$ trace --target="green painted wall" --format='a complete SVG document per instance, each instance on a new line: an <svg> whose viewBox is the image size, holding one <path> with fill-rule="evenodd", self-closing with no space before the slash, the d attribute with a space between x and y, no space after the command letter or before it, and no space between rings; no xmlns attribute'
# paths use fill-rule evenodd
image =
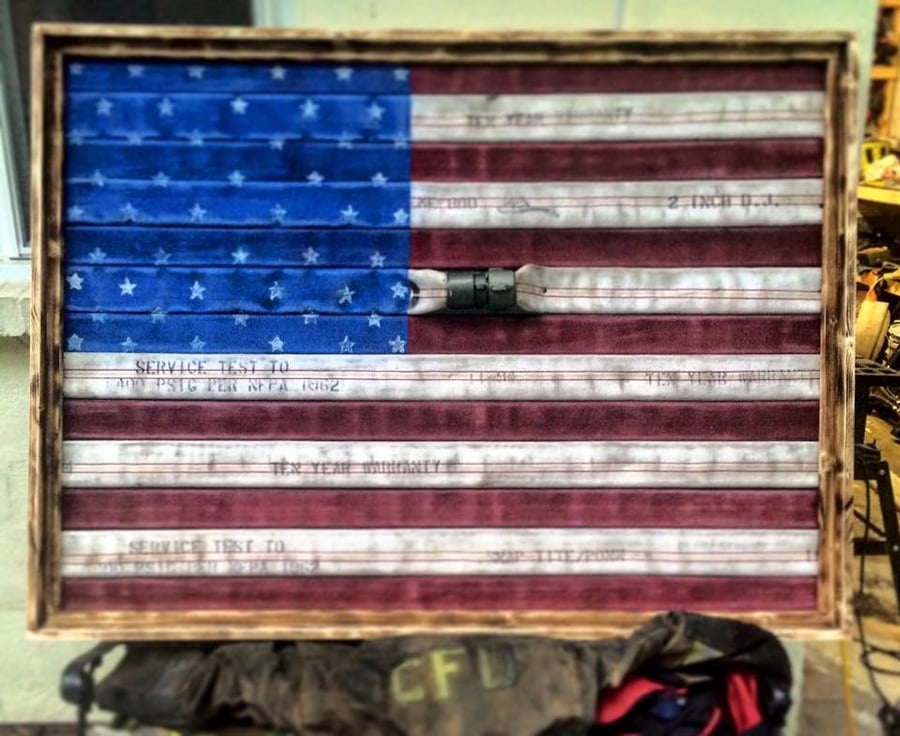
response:
<svg viewBox="0 0 900 736"><path fill-rule="evenodd" d="M296 0L297 25L311 28L348 29L381 29L404 28L429 29L508 29L581 30L591 28L613 28L616 23L616 13L619 3L615 0L519 0L478 0L474 2L447 0L429 0L425 2L406 0L340 0L333 2L318 0Z"/></svg>
<svg viewBox="0 0 900 736"><path fill-rule="evenodd" d="M620 3L613 0L518 0L480 0L468 3L454 0L296 0L297 25L314 28L335 29L415 28L568 30L600 28L709 30L718 29L850 29L860 35L860 49L871 49L876 0L632 0ZM37 642L27 640L24 633L28 404L27 343L18 339L0 338L0 722L69 719L74 711L59 700L57 693L59 671L68 659L88 646L83 642ZM866 79L868 75L868 51L861 54Z"/></svg>
<svg viewBox="0 0 900 736"><path fill-rule="evenodd" d="M0 338L0 722L31 720L60 720L74 717L74 710L63 703L57 694L59 674L67 661L85 648L85 642L49 643L27 640L25 634L25 601L28 441L28 343L26 339Z"/></svg>
<svg viewBox="0 0 900 736"><path fill-rule="evenodd" d="M419 2L399 0L294 0L297 25L309 28L336 29L391 29L395 28L484 30L513 29L550 31L603 29L712 31L717 30L841 30L856 32L861 53L861 89L867 91L878 0L517 0L478 0L471 2L456 0L430 0ZM865 99L860 99L860 131L864 119Z"/></svg>

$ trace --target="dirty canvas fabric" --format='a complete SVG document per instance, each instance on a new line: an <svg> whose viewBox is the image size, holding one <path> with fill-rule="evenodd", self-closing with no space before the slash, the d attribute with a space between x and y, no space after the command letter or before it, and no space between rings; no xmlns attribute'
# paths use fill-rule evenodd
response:
<svg viewBox="0 0 900 736"><path fill-rule="evenodd" d="M483 637L413 637L370 641L348 652L328 645L297 643L279 651L270 644L228 644L215 652L203 674L189 691L201 722L218 722L225 716L249 719L253 723L306 733L351 734L362 736L428 734L436 736L477 732L503 734L535 733L574 720L582 724L592 711L595 697L594 658L586 645L535 638Z"/></svg>
<svg viewBox="0 0 900 736"><path fill-rule="evenodd" d="M629 733L621 730L597 730L598 703L636 675L689 691L710 691L731 672L751 673L757 685L754 707L766 720L777 722L787 709L791 675L786 654L776 638L761 628L727 620L673 612L653 619L629 637L589 642L533 637L474 636L418 636L372 640L358 644L303 642L230 643L214 647L172 647L162 650L134 644L120 666L97 689L97 703L145 722L176 728L211 728L238 723L320 736L452 736L456 734L498 736ZM160 650L172 656L170 671L162 672ZM693 731L659 731L689 735Z"/></svg>
<svg viewBox="0 0 900 736"><path fill-rule="evenodd" d="M558 63L493 62L381 64L350 55L345 60L220 58L73 57L64 64L62 247L61 604L69 612L287 611L458 611L485 617L496 611L657 611L680 607L718 611L817 611L822 303L826 66L820 62ZM493 268L515 272L517 311L476 315L445 310L448 273Z"/></svg>

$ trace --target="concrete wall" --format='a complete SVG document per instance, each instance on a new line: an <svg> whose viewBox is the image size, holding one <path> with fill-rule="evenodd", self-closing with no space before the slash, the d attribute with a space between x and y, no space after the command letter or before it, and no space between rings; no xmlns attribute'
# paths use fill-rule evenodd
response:
<svg viewBox="0 0 900 736"><path fill-rule="evenodd" d="M716 29L848 29L859 33L866 78L874 24L876 0L624 0L518 0L479 0L468 3L456 0L260 0L280 4L284 17L292 17L299 26L330 29L418 28L498 29L503 28L563 30L598 28L711 30ZM27 340L0 337L0 721L51 720L71 717L74 710L60 702L56 694L60 669L70 657L87 647L86 643L30 642L24 635L26 504L28 409Z"/></svg>
<svg viewBox="0 0 900 736"><path fill-rule="evenodd" d="M73 717L74 710L64 705L57 694L59 673L67 661L85 648L84 642L48 643L27 640L25 636L25 599L28 439L28 342L26 338L0 338L0 722L31 720L59 720Z"/></svg>

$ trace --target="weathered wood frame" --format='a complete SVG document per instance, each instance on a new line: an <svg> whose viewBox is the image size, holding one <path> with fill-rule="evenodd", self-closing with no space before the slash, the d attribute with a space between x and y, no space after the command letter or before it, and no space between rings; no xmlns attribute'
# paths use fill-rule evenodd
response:
<svg viewBox="0 0 900 736"><path fill-rule="evenodd" d="M123 639L352 638L423 632L505 631L594 638L637 625L650 614L608 612L411 612L357 611L110 612L72 613L61 607L62 277L63 64L68 59L79 56L411 62L494 62L617 63L812 61L827 65L823 239L822 388L820 408L820 523L818 609L814 612L754 612L743 617L787 634L815 637L839 635L849 622L850 554L847 505L852 497L853 439L853 294L857 152L857 66L853 36L839 33L627 34L605 32L543 35L519 33L470 34L405 32L338 34L283 30L43 25L35 27L33 40L32 205L33 282L32 293L28 631L47 637Z"/></svg>

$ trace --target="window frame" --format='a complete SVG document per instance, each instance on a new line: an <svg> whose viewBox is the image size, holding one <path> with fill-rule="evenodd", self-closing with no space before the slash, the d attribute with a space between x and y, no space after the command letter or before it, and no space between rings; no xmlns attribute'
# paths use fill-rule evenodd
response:
<svg viewBox="0 0 900 736"><path fill-rule="evenodd" d="M0 264L31 257L27 223L28 211L27 178L28 147L25 122L26 118L21 95L12 36L10 8L6 3L0 9L0 54Z"/></svg>

